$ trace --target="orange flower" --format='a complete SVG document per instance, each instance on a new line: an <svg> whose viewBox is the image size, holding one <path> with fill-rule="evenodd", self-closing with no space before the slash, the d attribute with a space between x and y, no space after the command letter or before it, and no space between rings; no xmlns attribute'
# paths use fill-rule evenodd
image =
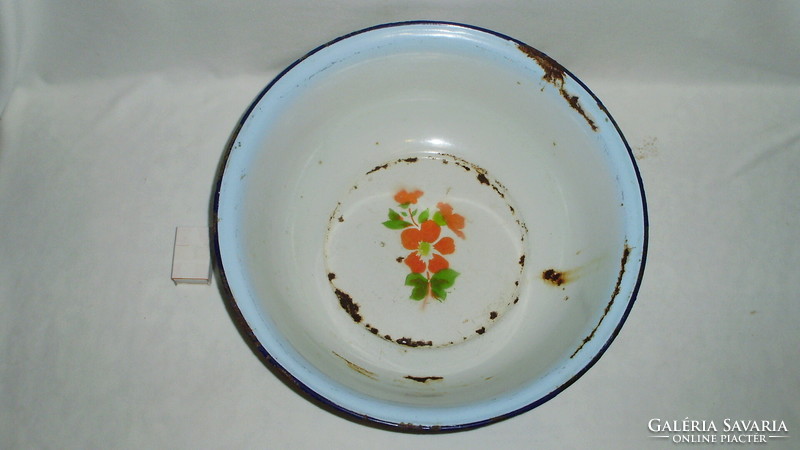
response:
<svg viewBox="0 0 800 450"><path fill-rule="evenodd" d="M427 270L434 273L449 267L448 261L439 254L433 252L433 250L444 255L453 253L455 250L455 243L453 239L449 237L445 237L437 241L441 233L441 227L432 220L427 220L420 225L420 228L405 228L401 234L401 240L404 248L414 251L405 258L405 262L413 273L421 273Z"/></svg>
<svg viewBox="0 0 800 450"><path fill-rule="evenodd" d="M427 267L426 263L422 260L417 252L412 252L403 260L413 273L424 273Z"/></svg>
<svg viewBox="0 0 800 450"><path fill-rule="evenodd" d="M423 195L423 192L419 190L414 190L413 192L409 192L402 188L394 197L395 201L399 204L416 204L418 199Z"/></svg>
<svg viewBox="0 0 800 450"><path fill-rule="evenodd" d="M436 273L441 270L449 268L449 262L443 257L435 253L428 263L428 268L431 273Z"/></svg>
<svg viewBox="0 0 800 450"><path fill-rule="evenodd" d="M459 214L454 214L452 206L447 203L440 202L437 205L448 227L458 236L465 240L465 236L462 230L465 225L465 218Z"/></svg>
<svg viewBox="0 0 800 450"><path fill-rule="evenodd" d="M420 228L406 228L401 234L401 240L404 247L409 250L417 250L423 242L431 244L436 241L441 232L441 227L432 220L427 220L421 224Z"/></svg>

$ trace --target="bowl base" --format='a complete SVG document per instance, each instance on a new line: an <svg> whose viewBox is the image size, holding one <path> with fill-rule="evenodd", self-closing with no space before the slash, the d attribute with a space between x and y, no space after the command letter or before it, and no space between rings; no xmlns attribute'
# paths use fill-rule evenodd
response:
<svg viewBox="0 0 800 450"><path fill-rule="evenodd" d="M528 228L519 216L505 187L484 169L452 155L427 153L387 162L368 171L339 201L329 219L324 254L328 279L341 309L356 324L365 327L378 338L413 348L452 346L482 335L517 305L525 264Z"/></svg>

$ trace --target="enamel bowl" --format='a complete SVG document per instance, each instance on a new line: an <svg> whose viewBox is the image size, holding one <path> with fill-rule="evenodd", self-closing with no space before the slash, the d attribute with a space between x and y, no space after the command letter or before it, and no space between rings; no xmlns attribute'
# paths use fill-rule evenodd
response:
<svg viewBox="0 0 800 450"><path fill-rule="evenodd" d="M271 367L321 404L357 418L400 429L443 430L476 427L529 410L564 390L595 362L617 334L632 305L642 276L646 247L647 223L642 185L630 149L605 107L583 84L550 57L514 39L490 31L452 23L416 22L384 25L356 32L317 48L286 69L263 90L244 115L223 158L213 212L217 270L240 328Z"/></svg>

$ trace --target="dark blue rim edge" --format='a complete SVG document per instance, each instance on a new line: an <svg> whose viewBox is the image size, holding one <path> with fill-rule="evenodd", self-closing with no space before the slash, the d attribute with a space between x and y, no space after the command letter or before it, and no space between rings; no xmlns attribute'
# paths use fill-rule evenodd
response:
<svg viewBox="0 0 800 450"><path fill-rule="evenodd" d="M221 290L229 311L240 331L247 339L252 348L268 366L274 369L288 381L290 385L298 388L322 406L334 413L344 413L346 418L354 419L363 424L372 424L391 431L419 433L432 433L470 430L505 420L531 410L549 401L575 382L596 364L617 336L626 321L635 302L643 279L648 250L649 232L649 223L645 191L641 175L632 151L619 126L603 103L583 82L567 69L551 58L550 61L581 86L592 98L607 116L626 148L635 174L641 194L643 219L643 231L642 254L637 279L626 308L615 329L594 357L575 375L550 393L523 407L492 418L463 424L436 426L391 422L357 413L333 402L302 383L277 362L261 344L256 337L238 307L227 280L221 259L217 227L219 199L225 169L234 144L241 128L253 110L274 84L305 59L325 48L353 36L379 29L413 25L441 25L461 27L489 34L522 46L529 47L525 43L506 35L484 28L456 22L417 20L387 23L366 28L343 35L317 47L295 61L278 74L256 97L237 123L226 146L217 170L215 186L213 193L213 204L210 213L210 238L214 252L212 256L215 270L221 283ZM549 58L546 53L541 54Z"/></svg>

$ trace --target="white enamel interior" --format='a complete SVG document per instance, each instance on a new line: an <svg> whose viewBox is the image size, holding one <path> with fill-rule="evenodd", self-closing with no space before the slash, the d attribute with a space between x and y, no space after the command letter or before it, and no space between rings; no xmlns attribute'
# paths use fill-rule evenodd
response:
<svg viewBox="0 0 800 450"><path fill-rule="evenodd" d="M565 75L563 91L577 97L585 116L571 107L558 87L545 81L539 63L517 47L517 43L479 30L449 24L408 24L380 28L354 35L314 52L281 76L254 105L233 142L221 182L217 213L221 266L239 310L261 344L279 364L304 385L337 406L380 422L449 427L476 423L514 412L546 399L585 369L607 345L628 311L640 273L645 242L643 199L633 161L621 136L596 100L575 80ZM519 289L520 301L484 334L455 345L438 348L409 348L377 337L351 319L339 305L326 276L324 249L329 218L337 205L371 168L399 158L430 156L449 153L486 169L507 188L528 231L525 266ZM547 268L565 273L567 282L558 287L541 277ZM406 377L435 378L422 383Z"/></svg>

